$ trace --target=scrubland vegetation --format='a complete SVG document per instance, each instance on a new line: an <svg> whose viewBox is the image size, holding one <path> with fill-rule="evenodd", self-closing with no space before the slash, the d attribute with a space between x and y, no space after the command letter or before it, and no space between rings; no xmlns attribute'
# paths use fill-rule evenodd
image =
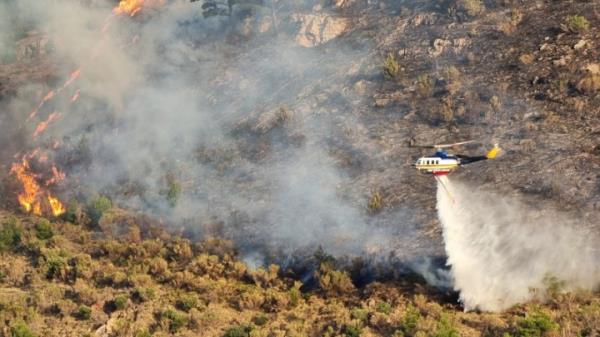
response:
<svg viewBox="0 0 600 337"><path fill-rule="evenodd" d="M589 292L563 293L561 281L548 278L550 299L546 302L527 303L500 314L465 312L443 292L426 286L420 280L374 282L362 287L355 286L349 270L338 267L335 260L322 251L316 253L321 261L309 275L317 284L309 287L275 264L253 270L241 262L232 244L217 238L194 243L156 228L153 234L117 236L111 231L122 223L107 224L118 211L129 216L128 232L132 232L136 216L114 208L102 197L97 197L86 207L88 216L112 230L106 231L92 221L76 222L1 214L0 247L0 330L4 336L226 336L423 336L441 337L464 336L593 336L600 332L600 297ZM79 218L68 213L65 218Z"/></svg>

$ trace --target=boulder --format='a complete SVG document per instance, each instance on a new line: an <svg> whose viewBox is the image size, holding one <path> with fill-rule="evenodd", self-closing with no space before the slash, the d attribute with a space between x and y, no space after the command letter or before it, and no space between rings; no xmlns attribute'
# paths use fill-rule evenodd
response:
<svg viewBox="0 0 600 337"><path fill-rule="evenodd" d="M300 45L309 48L323 44L343 34L346 30L349 24L348 19L337 17L324 13L316 13L316 14L294 15L293 20L299 23L300 28L296 36L295 41Z"/></svg>

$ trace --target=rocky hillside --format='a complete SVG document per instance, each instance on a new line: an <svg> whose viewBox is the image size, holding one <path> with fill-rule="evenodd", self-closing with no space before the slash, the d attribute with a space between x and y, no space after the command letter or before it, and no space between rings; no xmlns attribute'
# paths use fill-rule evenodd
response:
<svg viewBox="0 0 600 337"><path fill-rule="evenodd" d="M76 65L56 50L70 49L34 24L23 25L7 52L0 51L0 309L0 336L440 336L595 336L600 334L600 297L591 291L562 293L563 284L549 275L546 289L531 289L537 299L499 314L463 312L455 293L426 285L429 268L415 275L413 262L424 258L444 266L444 245L435 207L436 186L430 176L417 174L410 166L424 152L408 146L474 139L482 143L456 150L478 155L496 141L505 150L497 160L467 166L450 178L515 198L539 213L550 207L581 221L577 225L598 233L600 204L600 7L593 1L425 0L276 1L256 12L244 9L210 26L211 7L195 1L185 5L198 16L179 24L181 41L168 36L145 50L149 37L135 34L166 16L160 6L127 18L117 32L119 48L99 58L115 57L140 72L137 84L153 94L128 105L127 93L113 77L134 81L122 67L104 68L100 61L84 69L80 105L68 103L71 114L49 128L51 137L30 137L36 129L28 116L48 91L62 87ZM10 165L33 148L51 149L53 163L68 177L60 184L48 184L68 205L66 214L51 219L25 214L15 198L20 189ZM216 121L226 126L219 132L186 128L201 111L205 123ZM153 128L147 128L145 110L169 101ZM298 178L277 194L272 191L282 165L285 178ZM180 154L178 146L202 131L210 136ZM175 136L158 145L152 138L167 135L175 125ZM44 107L50 112L68 105L58 99ZM144 60L143 67L128 63L129 58ZM197 98L200 108L180 102ZM104 1L80 1L90 8ZM126 125L142 129L128 135ZM142 101L142 115L134 114Z"/></svg>

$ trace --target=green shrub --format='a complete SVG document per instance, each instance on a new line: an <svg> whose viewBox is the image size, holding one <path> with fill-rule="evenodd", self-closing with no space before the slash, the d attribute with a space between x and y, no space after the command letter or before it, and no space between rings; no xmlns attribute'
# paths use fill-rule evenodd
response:
<svg viewBox="0 0 600 337"><path fill-rule="evenodd" d="M265 325L268 321L268 317L266 314L262 313L261 313L254 317L253 321L257 326L261 326Z"/></svg>
<svg viewBox="0 0 600 337"><path fill-rule="evenodd" d="M224 337L249 337L252 330L252 326L237 325L239 326L235 326L228 329L223 336Z"/></svg>
<svg viewBox="0 0 600 337"><path fill-rule="evenodd" d="M137 288L132 291L131 295L131 299L135 302L139 303L146 302L150 300L153 300L156 296L154 289L150 288Z"/></svg>
<svg viewBox="0 0 600 337"><path fill-rule="evenodd" d="M150 337L153 335L147 330L137 330L134 336L137 337Z"/></svg>
<svg viewBox="0 0 600 337"><path fill-rule="evenodd" d="M0 231L0 251L4 251L16 248L21 242L22 233L22 229L19 220L15 217L11 215L2 225Z"/></svg>
<svg viewBox="0 0 600 337"><path fill-rule="evenodd" d="M351 312L351 317L362 322L366 322L367 318L368 318L368 314L367 310L360 308L354 308Z"/></svg>
<svg viewBox="0 0 600 337"><path fill-rule="evenodd" d="M298 304L300 300L302 295L300 290L296 287L293 287L288 291L290 299L290 303L292 307L296 307Z"/></svg>
<svg viewBox="0 0 600 337"><path fill-rule="evenodd" d="M374 191L372 194L368 203L368 210L372 213L376 213L381 210L381 209L383 205L383 199L381 193L378 191Z"/></svg>
<svg viewBox="0 0 600 337"><path fill-rule="evenodd" d="M420 311L416 308L413 305L409 304L402 322L402 330L406 336L413 336L416 332L418 324L422 317Z"/></svg>
<svg viewBox="0 0 600 337"><path fill-rule="evenodd" d="M90 200L87 208L89 216L93 224L97 224L100 219L104 213L112 207L112 202L106 197L99 195L94 197Z"/></svg>
<svg viewBox="0 0 600 337"><path fill-rule="evenodd" d="M568 30L575 33L580 33L588 30L589 28L589 24L588 20L584 17L579 15L575 15L571 16L568 16L565 24Z"/></svg>
<svg viewBox="0 0 600 337"><path fill-rule="evenodd" d="M17 322L11 329L11 336L14 337L37 337L37 335L32 332L27 325L23 322Z"/></svg>
<svg viewBox="0 0 600 337"><path fill-rule="evenodd" d="M399 65L395 57L392 53L389 53L386 59L385 59L383 67L385 76L392 79L398 76L400 69Z"/></svg>
<svg viewBox="0 0 600 337"><path fill-rule="evenodd" d="M382 313L387 315L391 313L392 309L392 307L390 303L383 301L379 303L376 310L378 311L376 312Z"/></svg>
<svg viewBox="0 0 600 337"><path fill-rule="evenodd" d="M80 320L88 320L91 318L92 310L89 306L83 305L81 305L76 311L74 314L75 317Z"/></svg>
<svg viewBox="0 0 600 337"><path fill-rule="evenodd" d="M442 316L441 320L438 322L436 332L435 331L434 337L460 337L460 335L451 322L446 316Z"/></svg>
<svg viewBox="0 0 600 337"><path fill-rule="evenodd" d="M187 294L189 295L182 295L176 302L176 307L181 310L187 312L193 308L197 308L198 306L198 301L197 297L192 294Z"/></svg>
<svg viewBox="0 0 600 337"><path fill-rule="evenodd" d="M36 237L41 240L47 240L53 237L54 233L51 225L49 220L43 218L35 225Z"/></svg>
<svg viewBox="0 0 600 337"><path fill-rule="evenodd" d="M559 329L559 325L555 322L546 314L540 311L536 311L520 320L517 324L515 331L515 337L540 337L546 334L547 332L556 331Z"/></svg>
<svg viewBox="0 0 600 337"><path fill-rule="evenodd" d="M174 181L169 183L168 189L162 191L162 193L167 201L170 207L175 207L180 197L182 191L182 187L181 186L178 182Z"/></svg>
<svg viewBox="0 0 600 337"><path fill-rule="evenodd" d="M44 264L46 277L49 279L61 279L65 277L67 273L67 264L66 253L63 251L49 251L44 257Z"/></svg>
<svg viewBox="0 0 600 337"><path fill-rule="evenodd" d="M362 331L363 330L359 327L361 326L353 325L345 325L343 329L343 334L348 337L358 337L361 335Z"/></svg>
<svg viewBox="0 0 600 337"><path fill-rule="evenodd" d="M116 310L122 310L126 308L127 306L128 301L128 297L124 295L118 295L120 296L116 296L113 300L113 303Z"/></svg>
<svg viewBox="0 0 600 337"><path fill-rule="evenodd" d="M162 319L166 321L168 325L168 328L171 333L175 333L187 325L189 320L187 314L174 310L168 309L162 313Z"/></svg>

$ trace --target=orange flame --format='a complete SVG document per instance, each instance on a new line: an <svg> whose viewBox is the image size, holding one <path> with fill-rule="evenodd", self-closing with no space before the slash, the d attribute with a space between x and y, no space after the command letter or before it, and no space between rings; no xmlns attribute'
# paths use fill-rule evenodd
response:
<svg viewBox="0 0 600 337"><path fill-rule="evenodd" d="M27 213L32 212L37 215L41 215L41 204L38 199L40 188L33 174L29 172L29 162L24 158L21 163L14 163L11 170L16 176L21 183L23 188L23 193L18 195L18 200L20 204Z"/></svg>
<svg viewBox="0 0 600 337"><path fill-rule="evenodd" d="M71 99L71 103L73 103L78 100L78 99L80 95L80 90L78 89L72 97Z"/></svg>
<svg viewBox="0 0 600 337"><path fill-rule="evenodd" d="M81 69L78 69L71 73L69 78L63 85L62 89L64 89L67 87L78 78L81 74Z"/></svg>
<svg viewBox="0 0 600 337"><path fill-rule="evenodd" d="M48 194L47 198L53 214L56 217L60 216L66 212L66 210L62 203L58 200L59 199L51 196L53 195Z"/></svg>
<svg viewBox="0 0 600 337"><path fill-rule="evenodd" d="M113 9L114 14L126 14L130 16L134 16L138 12L140 11L143 5L145 0L121 0L118 6Z"/></svg>
<svg viewBox="0 0 600 337"><path fill-rule="evenodd" d="M44 192L37 180L38 178L31 170L28 158L32 158L35 152L23 157L20 163L13 163L11 172L16 175L17 179L22 185L23 192L18 195L18 202L26 213L32 213L36 215L42 215L42 209L49 209L53 215L57 217L65 213L66 209L59 199L55 197L48 191ZM53 166L52 171L53 177L44 184L47 186L59 182L65 178L66 175Z"/></svg>
<svg viewBox="0 0 600 337"><path fill-rule="evenodd" d="M49 124L56 120L60 117L60 113L56 112L51 113L46 120L39 123L36 128L33 134L34 138L38 136L40 134L45 131Z"/></svg>

